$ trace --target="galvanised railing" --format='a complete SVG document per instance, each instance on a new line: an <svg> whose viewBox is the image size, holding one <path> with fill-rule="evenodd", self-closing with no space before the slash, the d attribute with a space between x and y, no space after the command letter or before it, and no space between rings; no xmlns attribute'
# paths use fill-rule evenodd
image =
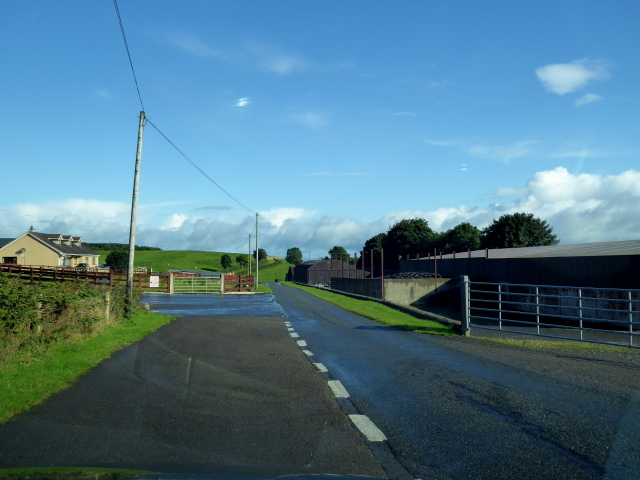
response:
<svg viewBox="0 0 640 480"><path fill-rule="evenodd" d="M469 337L471 329L483 329L537 336L640 348L640 295L640 290L538 285L528 285L469 281L464 275L461 279L462 307L462 333Z"/></svg>

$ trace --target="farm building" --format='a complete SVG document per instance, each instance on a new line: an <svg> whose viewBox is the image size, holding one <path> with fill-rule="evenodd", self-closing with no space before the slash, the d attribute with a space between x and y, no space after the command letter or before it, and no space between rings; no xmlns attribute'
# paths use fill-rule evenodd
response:
<svg viewBox="0 0 640 480"><path fill-rule="evenodd" d="M462 275L468 275L472 280L499 283L607 288L638 289L640 284L640 240L627 241L517 248L482 250L452 254L423 257L418 259L400 261L400 272L436 272L443 277L457 279Z"/></svg>
<svg viewBox="0 0 640 480"><path fill-rule="evenodd" d="M304 262L294 267L290 268L288 280L309 285L325 285L331 283L331 277L338 277L357 278L362 278L362 270L355 267L347 262L335 259L326 259L324 260L317 260ZM369 275L366 271L365 277Z"/></svg>

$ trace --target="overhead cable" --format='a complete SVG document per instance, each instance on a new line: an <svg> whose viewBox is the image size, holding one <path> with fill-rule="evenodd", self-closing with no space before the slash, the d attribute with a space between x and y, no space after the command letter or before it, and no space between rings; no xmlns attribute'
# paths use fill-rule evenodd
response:
<svg viewBox="0 0 640 480"><path fill-rule="evenodd" d="M216 182L206 173L194 162L173 143L166 135L155 126L151 120L147 117L147 121L158 133L183 156L188 162L202 174L212 183L233 200L244 208L250 212L255 214L255 212L242 203L232 195L223 188Z"/></svg>
<svg viewBox="0 0 640 480"><path fill-rule="evenodd" d="M127 41L120 14L119 9L117 4L117 0L113 0L114 5L118 19L121 31L125 46L129 61L134 80L138 95L141 106L141 110L145 111L137 79L131 57Z"/></svg>

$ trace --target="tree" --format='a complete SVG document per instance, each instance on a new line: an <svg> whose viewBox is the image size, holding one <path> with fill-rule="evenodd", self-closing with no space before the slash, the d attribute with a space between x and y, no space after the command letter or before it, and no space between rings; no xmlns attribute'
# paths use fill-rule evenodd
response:
<svg viewBox="0 0 640 480"><path fill-rule="evenodd" d="M559 243L559 239L552 233L552 227L545 221L535 217L531 214L523 213L501 215L498 220L494 219L492 224L482 230L482 244L483 248L512 248L538 246L555 245Z"/></svg>
<svg viewBox="0 0 640 480"><path fill-rule="evenodd" d="M267 258L267 254L266 250L259 248L258 251L258 260L263 260ZM255 258L256 252L254 249L253 254L253 258Z"/></svg>
<svg viewBox="0 0 640 480"><path fill-rule="evenodd" d="M301 250L297 247L294 247L289 249L288 248L285 259L287 263L297 265L303 262L303 255Z"/></svg>
<svg viewBox="0 0 640 480"><path fill-rule="evenodd" d="M110 252L106 258L105 262L111 269L116 270L124 270L128 269L128 260L129 254L128 250L116 250L111 252Z"/></svg>
<svg viewBox="0 0 640 480"><path fill-rule="evenodd" d="M398 268L398 256L403 256L407 255L414 256L427 250L429 244L437 234L430 228L427 221L421 218L405 219L398 222L391 227L382 243L384 248L385 268Z"/></svg>
<svg viewBox="0 0 640 480"><path fill-rule="evenodd" d="M330 259L338 259L343 260L348 262L350 259L350 257L348 253L344 247L340 246L334 246L333 248L328 251Z"/></svg>
<svg viewBox="0 0 640 480"><path fill-rule="evenodd" d="M381 233L369 239L365 243L363 251L366 252L372 252L370 251L379 252L383 248L383 244L386 238L387 234L385 233Z"/></svg>
<svg viewBox="0 0 640 480"><path fill-rule="evenodd" d="M223 254L221 258L221 266L226 269L232 265L232 261L231 257L227 254Z"/></svg>
<svg viewBox="0 0 640 480"><path fill-rule="evenodd" d="M236 258L236 263L237 263L242 266L248 264L247 256L243 254L238 254Z"/></svg>
<svg viewBox="0 0 640 480"><path fill-rule="evenodd" d="M482 232L477 228L469 223L465 222L454 227L443 234L443 245L441 248L447 252L464 252L468 250L477 250L481 248L481 238Z"/></svg>

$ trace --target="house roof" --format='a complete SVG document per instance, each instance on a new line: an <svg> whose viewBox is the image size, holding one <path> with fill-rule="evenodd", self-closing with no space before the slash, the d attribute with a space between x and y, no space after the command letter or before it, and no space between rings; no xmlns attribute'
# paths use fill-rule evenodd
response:
<svg viewBox="0 0 640 480"><path fill-rule="evenodd" d="M74 237L69 235L49 234L35 232L31 230L19 237L11 239L0 239L0 249L25 236L29 236L63 256L75 255L82 256L95 256L99 255L89 248L81 244L81 237ZM63 243L59 245L52 241L57 239L61 239L65 241L73 241L80 242L80 245L75 244L67 245Z"/></svg>
<svg viewBox="0 0 640 480"><path fill-rule="evenodd" d="M67 235L51 234L47 234L35 232L29 232L28 235L42 243L57 252L63 255L98 255L93 250L81 244L79 245L68 245L63 243L59 245L53 242L54 239L58 239L60 238L65 241L80 241L81 237L75 237Z"/></svg>
<svg viewBox="0 0 640 480"><path fill-rule="evenodd" d="M581 256L604 256L627 255L640 255L640 240L631 240L629 241L605 242L581 244L531 247L496 249L488 249L488 259L511 258L527 258ZM470 251L471 258L485 258L487 252L483 250ZM468 258L469 252L457 252L455 258ZM453 254L442 255L442 259L449 259L453 258ZM420 259L425 259L428 257L423 257Z"/></svg>

